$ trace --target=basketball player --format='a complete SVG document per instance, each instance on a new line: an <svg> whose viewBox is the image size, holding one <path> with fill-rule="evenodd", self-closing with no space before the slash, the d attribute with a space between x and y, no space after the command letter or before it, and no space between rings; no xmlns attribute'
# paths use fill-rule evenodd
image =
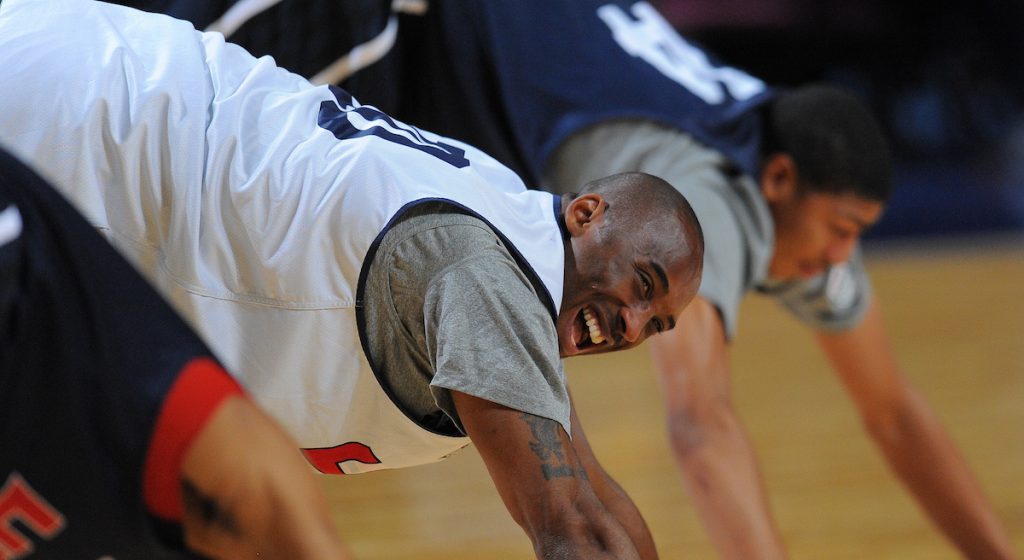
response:
<svg viewBox="0 0 1024 560"><path fill-rule="evenodd" d="M296 439L310 463L324 473L355 473L438 461L474 441L511 513L530 535L540 558L656 558L649 532L632 503L595 461L572 409L559 357L630 348L656 332L670 330L699 285L703 246L699 227L686 200L661 180L635 172L592 181L573 197L526 190L516 175L474 148L406 125L358 101L341 89L316 86L182 21L102 3L73 0L4 0L0 9L0 140L40 169L181 311L254 396Z"/></svg>
<svg viewBox="0 0 1024 560"><path fill-rule="evenodd" d="M294 444L254 405L187 326L115 251L47 183L0 149L0 493L0 558L90 558L147 559L195 557L187 551L215 558L349 558L334 533L324 499Z"/></svg>
<svg viewBox="0 0 1024 560"><path fill-rule="evenodd" d="M738 328L738 306L744 294L754 292L772 296L814 330L885 459L935 523L962 553L972 558L1014 558L1008 538L946 430L902 372L892 352L857 249L857 238L880 217L890 190L890 155L873 117L856 98L832 88L815 86L775 92L759 79L722 64L678 35L648 3L631 0L397 1L348 3L316 2L300 11L289 2L221 2L198 14L194 0L167 0L162 7L223 32L256 54L273 54L279 63L323 82L342 80L347 89L404 120L478 146L534 183L556 192L570 191L594 178L621 171L644 171L667 179L687 196L700 218L708 242L700 292L674 332L654 338L653 349L667 409L669 435L682 475L718 550L726 558L777 558L786 555L769 509L753 449L730 403L728 347Z"/></svg>

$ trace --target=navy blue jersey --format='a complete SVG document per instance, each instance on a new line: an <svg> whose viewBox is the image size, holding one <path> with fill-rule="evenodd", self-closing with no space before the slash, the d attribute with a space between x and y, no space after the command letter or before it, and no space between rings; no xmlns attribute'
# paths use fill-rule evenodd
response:
<svg viewBox="0 0 1024 560"><path fill-rule="evenodd" d="M187 557L180 547L180 492L177 475L184 450L214 404L216 393L237 387L216 364L203 344L117 253L42 179L0 150L0 558L170 558ZM187 396L205 392L198 403ZM175 407L167 405L168 394L175 397Z"/></svg>
<svg viewBox="0 0 1024 560"><path fill-rule="evenodd" d="M410 61L419 51L436 58L424 73L430 78L409 95L427 95L432 101L415 105L416 114L399 112L399 117L429 129L457 137L514 163L531 181L538 181L549 154L571 133L600 121L619 118L637 118L659 122L685 131L731 158L742 170L753 173L757 168L761 124L755 110L773 95L763 82L733 68L723 66L698 48L682 39L648 3L629 0L517 0L513 3L482 0L432 2L421 37L410 34L402 55ZM500 145L489 133L476 133L497 118L494 128L505 128L514 145ZM374 92L357 90L353 93L374 104ZM468 113L460 119L460 104ZM456 102L453 113L444 110Z"/></svg>

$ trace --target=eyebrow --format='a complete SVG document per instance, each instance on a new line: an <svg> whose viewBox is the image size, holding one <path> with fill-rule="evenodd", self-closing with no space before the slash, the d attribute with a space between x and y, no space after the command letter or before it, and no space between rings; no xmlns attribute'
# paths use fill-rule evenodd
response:
<svg viewBox="0 0 1024 560"><path fill-rule="evenodd" d="M662 282L666 293L669 291L669 279L663 267L658 262L651 261L650 265ZM675 317L669 315L668 322L668 326L666 330L674 329L676 322Z"/></svg>
<svg viewBox="0 0 1024 560"><path fill-rule="evenodd" d="M659 263L653 261L649 263L651 267L655 272L659 279L661 279L664 289L667 293L669 290L669 280L665 271Z"/></svg>
<svg viewBox="0 0 1024 560"><path fill-rule="evenodd" d="M860 217L850 212L841 211L840 214L841 217L848 219L857 224L862 231L869 229L877 224L878 220L872 221L871 222L860 219Z"/></svg>
<svg viewBox="0 0 1024 560"><path fill-rule="evenodd" d="M876 224L873 222L869 222L863 221L857 218L851 218L853 222L858 225L862 232L868 230Z"/></svg>

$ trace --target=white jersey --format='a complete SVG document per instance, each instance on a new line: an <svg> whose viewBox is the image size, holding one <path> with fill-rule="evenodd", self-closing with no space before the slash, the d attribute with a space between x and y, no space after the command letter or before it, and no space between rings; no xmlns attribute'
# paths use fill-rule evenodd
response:
<svg viewBox="0 0 1024 560"><path fill-rule="evenodd" d="M407 466L441 459L469 441L424 431L403 415L381 389L359 344L358 312L362 275L389 223L414 202L430 199L450 200L488 222L518 252L525 269L545 285L552 313L556 313L562 296L563 248L552 195L526 189L511 171L470 146L412 128L358 102L342 90L311 86L302 78L277 68L270 58L257 59L213 33L198 33L187 23L106 4L79 0L2 0L0 14L0 141L54 183L182 312L261 405L289 430L321 472L351 472Z"/></svg>

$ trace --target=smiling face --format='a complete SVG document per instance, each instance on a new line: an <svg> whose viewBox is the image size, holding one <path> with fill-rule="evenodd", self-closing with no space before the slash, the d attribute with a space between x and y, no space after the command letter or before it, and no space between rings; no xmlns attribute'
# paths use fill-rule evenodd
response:
<svg viewBox="0 0 1024 560"><path fill-rule="evenodd" d="M773 255L769 267L769 275L775 280L789 280L812 277L825 271L828 267L848 260L860 236L880 219L884 207L882 203L852 194L838 194L818 192L803 192L797 185L795 169L787 156L778 156L766 163L762 176L762 190L769 205L775 225L775 242Z"/></svg>
<svg viewBox="0 0 1024 560"><path fill-rule="evenodd" d="M621 224L608 219L607 205L600 195L588 194L573 200L566 212L566 225L571 237L567 252L564 295L556 325L562 357L606 352L631 348L656 333L673 328L679 314L696 293L701 275L702 252L694 251L687 235L691 235L674 215L666 215L653 220L631 221Z"/></svg>

